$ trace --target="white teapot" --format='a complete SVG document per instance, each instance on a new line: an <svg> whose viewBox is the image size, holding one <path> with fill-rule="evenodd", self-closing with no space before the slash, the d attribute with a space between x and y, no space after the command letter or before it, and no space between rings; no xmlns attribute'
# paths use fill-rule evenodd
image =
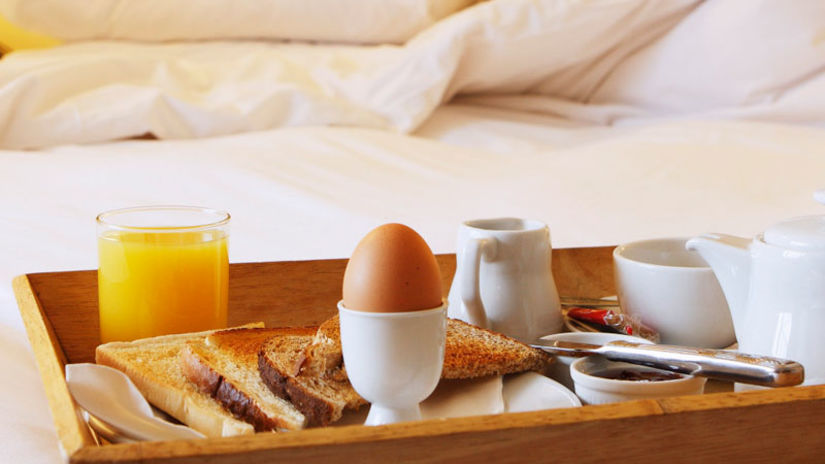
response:
<svg viewBox="0 0 825 464"><path fill-rule="evenodd" d="M825 216L808 216L790 219L774 225L752 240L721 234L707 234L688 240L686 247L699 253L714 271L729 303L740 351L794 360L801 363L805 369L805 384L825 384ZM825 204L825 190L814 195Z"/></svg>

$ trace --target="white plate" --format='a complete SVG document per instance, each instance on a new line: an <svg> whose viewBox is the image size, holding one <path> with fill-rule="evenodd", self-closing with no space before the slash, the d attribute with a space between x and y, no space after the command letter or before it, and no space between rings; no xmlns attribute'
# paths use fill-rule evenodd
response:
<svg viewBox="0 0 825 464"><path fill-rule="evenodd" d="M509 376L504 380L503 391L506 412L521 412L548 409L576 407L582 406L579 398L571 391L559 382L534 372L527 372Z"/></svg>

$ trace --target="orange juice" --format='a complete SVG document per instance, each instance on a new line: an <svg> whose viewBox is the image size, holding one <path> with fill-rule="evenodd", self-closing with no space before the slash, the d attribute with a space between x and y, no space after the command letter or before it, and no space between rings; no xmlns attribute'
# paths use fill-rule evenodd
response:
<svg viewBox="0 0 825 464"><path fill-rule="evenodd" d="M152 231L106 230L98 234L99 268L98 274L101 341L130 340L164 334L200 331L226 327L228 294L228 259L226 230Z"/></svg>

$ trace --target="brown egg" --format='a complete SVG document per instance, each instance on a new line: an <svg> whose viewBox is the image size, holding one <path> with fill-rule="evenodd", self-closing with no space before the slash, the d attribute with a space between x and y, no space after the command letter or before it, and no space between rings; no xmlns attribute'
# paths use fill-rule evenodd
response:
<svg viewBox="0 0 825 464"><path fill-rule="evenodd" d="M369 232L357 245L346 267L343 283L343 304L347 309L369 312L398 312L430 309L442 305L442 286L439 266L430 248L421 236L412 229L404 225L392 223L380 226Z"/></svg>

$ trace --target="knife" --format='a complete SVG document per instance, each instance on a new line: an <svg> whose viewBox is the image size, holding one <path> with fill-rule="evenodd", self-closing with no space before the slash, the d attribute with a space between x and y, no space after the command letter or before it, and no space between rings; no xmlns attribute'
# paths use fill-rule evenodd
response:
<svg viewBox="0 0 825 464"><path fill-rule="evenodd" d="M731 351L670 345L642 344L619 340L600 345L554 340L539 340L531 346L556 355L575 357L598 355L614 361L620 361L653 367L678 373L701 376L714 379L771 387L781 387L799 385L804 381L804 369L802 365L794 361L758 355L753 355Z"/></svg>

